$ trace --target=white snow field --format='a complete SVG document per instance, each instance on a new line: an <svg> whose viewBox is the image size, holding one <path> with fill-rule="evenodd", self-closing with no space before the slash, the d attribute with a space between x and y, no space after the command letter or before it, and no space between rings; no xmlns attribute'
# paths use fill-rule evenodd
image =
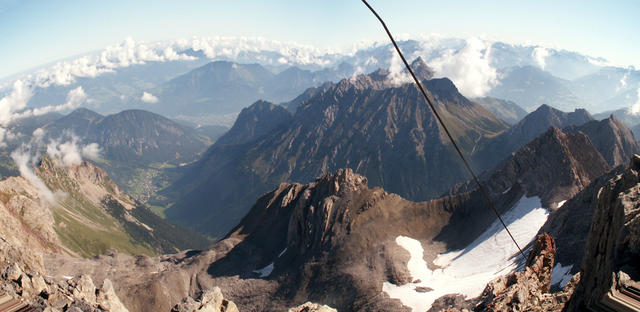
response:
<svg viewBox="0 0 640 312"><path fill-rule="evenodd" d="M557 284L562 288L568 284L570 280L573 276L570 272L573 266L573 265L562 266L561 263L557 262L553 269L551 281L551 285L555 285Z"/></svg>
<svg viewBox="0 0 640 312"><path fill-rule="evenodd" d="M396 239L396 243L408 251L411 257L408 263L408 269L414 281L419 280L419 283L410 283L400 286L387 282L383 282L383 291L393 298L400 299L403 305L410 307L415 312L428 310L436 299L447 294L463 294L467 299L479 296L488 282L499 276L516 270L518 257L512 257L519 251L497 219L484 233L464 249L441 254L434 260L434 264L442 268L433 271L429 269L423 258L423 249L420 241L400 235ZM503 214L503 219L519 245L523 247L534 239L538 231L548 218L548 211L542 207L539 196L528 198L523 196L515 206ZM424 292L417 292L415 287L426 287L434 290Z"/></svg>

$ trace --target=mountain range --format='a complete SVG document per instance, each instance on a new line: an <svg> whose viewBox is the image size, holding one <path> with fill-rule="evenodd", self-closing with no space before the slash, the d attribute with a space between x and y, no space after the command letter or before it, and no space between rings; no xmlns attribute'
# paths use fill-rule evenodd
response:
<svg viewBox="0 0 640 312"><path fill-rule="evenodd" d="M108 278L114 281L116 291L125 305L142 311L167 310L184 296L218 285L225 290L225 298L234 302L240 310L277 310L309 300L326 304L339 310L362 311L402 311L442 307L472 307L488 282L499 275L505 264L514 269L519 261L510 255L517 251L486 206L479 191L475 188L428 202L412 202L378 187L370 188L366 178L346 169L327 174L308 184L282 183L258 199L243 220L219 242L207 251L172 255L168 267L157 257L138 264L134 257L109 257L96 261L65 259L74 264L61 266L58 258L49 259L52 272L56 277L70 272L93 273L97 279ZM563 209L558 203L588 188L590 183L611 169L585 134L564 132L552 127L504 161L484 182L496 205L519 242L524 246L534 239L538 228L548 219L545 207L555 204L557 212ZM416 264L406 266L416 256L413 248L418 248L427 273L439 266L445 269L436 278L416 272ZM137 272L156 271L162 267L162 272L150 277ZM184 288L174 281L196 279ZM570 225L562 224L552 227L559 230ZM458 294L440 298L449 292ZM482 266L476 261L485 258Z"/></svg>
<svg viewBox="0 0 640 312"><path fill-rule="evenodd" d="M251 205L250 199L285 181L309 181L320 175L345 167L364 174L372 185L380 186L411 199L422 200L432 198L445 191L453 184L464 181L466 174L440 127L416 88L412 84L390 85L387 71L381 70L368 75L362 75L354 79L347 79L322 90L302 103L292 117L284 109L274 110L260 102L243 111L232 129L215 143L184 177L167 190L166 197L179 198L166 212L169 219L186 224L197 224L195 228L214 235L222 235L245 214ZM447 120L454 136L466 152L471 152L482 137L494 136L508 126L479 105L465 99L449 79L429 79L431 71L425 70L425 86L435 101L436 107ZM253 127L245 125L247 120L258 124L263 114L274 127L269 131L237 135ZM416 60L414 67L427 67L421 60ZM253 117L254 111L260 112L260 118Z"/></svg>
<svg viewBox="0 0 640 312"><path fill-rule="evenodd" d="M197 68L179 77L159 77L146 90L153 101L144 104L170 115L181 113L174 106L191 107L193 116L174 121L150 111L131 109L107 116L82 107L67 115L51 114L18 120L7 129L31 135L12 135L0 149L0 159L9 159L0 193L0 309L7 304L39 310L182 311L439 311L581 311L594 308L609 310L636 303L638 287L638 208L640 145L623 119L616 114L596 118L583 108L566 112L553 108L574 101L592 108L633 89L611 91L617 78L632 85L634 72L603 68L596 60L565 51L547 51L546 64L534 56L538 48L491 44L501 82L492 89L508 99L485 97L468 99L450 78L437 78L440 53L414 59L412 65L432 101L482 183L482 190L470 177L427 103L405 72L385 68L388 45L355 52L336 67L304 68L218 61ZM230 130L193 121L218 113L231 115L240 110ZM469 49L469 42L462 40L440 41L441 49ZM424 47L411 41L401 43L409 55L424 53ZM578 84L594 100L588 103L575 94ZM378 63L362 64L362 57L374 56ZM367 74L352 75L368 66L378 66ZM600 82L609 93L595 94ZM508 100L518 96L521 103Z"/></svg>
<svg viewBox="0 0 640 312"><path fill-rule="evenodd" d="M34 108L64 103L69 90L82 87L88 98L84 105L103 114L112 114L121 110L135 108L151 111L172 118L180 116L203 125L220 124L221 115L238 113L241 109L260 99L277 103L290 101L307 88L316 87L327 81L337 82L342 79L388 67L392 64L393 53L390 44L362 48L350 54L338 54L325 55L309 62L278 63L279 59L289 59L277 51L241 51L234 56L222 54L216 59L209 59L202 50L187 49L179 52L191 58L164 62L150 61L121 68L93 77L67 77L67 81L44 81L42 87L35 88L27 106ZM478 62L486 63L495 74L487 76L481 94L512 101L529 111L545 103L562 110L570 110L581 107L595 113L629 107L638 102L637 93L640 81L638 70L607 65L606 60L591 57L569 51L472 39L432 38L421 41L410 40L398 42L401 49L411 58L422 57L426 62L437 64L436 77L449 76L458 85L469 85L465 76L458 76L453 65L465 62L466 55L474 55ZM178 104L188 106L193 112L176 110ZM0 91L3 96L9 93L8 89ZM474 90L469 96L481 96ZM145 92L151 95L142 101ZM469 54L477 49L478 53Z"/></svg>

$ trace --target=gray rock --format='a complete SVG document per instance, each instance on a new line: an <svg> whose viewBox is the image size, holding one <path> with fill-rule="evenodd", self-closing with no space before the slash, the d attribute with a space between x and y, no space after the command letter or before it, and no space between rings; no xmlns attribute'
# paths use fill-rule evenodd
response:
<svg viewBox="0 0 640 312"><path fill-rule="evenodd" d="M48 292L49 288L44 279L40 274L35 274L31 280L32 281L33 289L36 294L39 294L43 292Z"/></svg>
<svg viewBox="0 0 640 312"><path fill-rule="evenodd" d="M109 279L105 279L102 288L98 291L97 298L97 302L100 307L108 311L117 312L128 312L128 310L122 303L119 298L114 291L112 283Z"/></svg>
<svg viewBox="0 0 640 312"><path fill-rule="evenodd" d="M96 288L90 276L86 275L82 275L77 281L77 283L73 291L73 296L77 299L84 300L92 303L96 303Z"/></svg>
<svg viewBox="0 0 640 312"><path fill-rule="evenodd" d="M307 302L299 306L295 307L289 309L288 312L337 312L337 310L330 307L326 305L320 305L315 303L309 302Z"/></svg>
<svg viewBox="0 0 640 312"><path fill-rule="evenodd" d="M15 263L14 263L9 266L6 269L5 273L7 280L14 281L18 281L18 280L22 274L23 273L19 266Z"/></svg>

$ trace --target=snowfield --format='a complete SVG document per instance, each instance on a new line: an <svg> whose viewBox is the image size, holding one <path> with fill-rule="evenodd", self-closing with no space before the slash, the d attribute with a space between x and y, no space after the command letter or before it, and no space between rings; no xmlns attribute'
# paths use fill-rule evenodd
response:
<svg viewBox="0 0 640 312"><path fill-rule="evenodd" d="M574 265L562 266L560 262L557 262L553 269L551 281L551 285L559 285L560 289L567 285L573 276L570 272L573 266Z"/></svg>
<svg viewBox="0 0 640 312"><path fill-rule="evenodd" d="M477 297L481 294L487 283L497 277L514 271L517 266L517 257L511 257L519 251L497 219L483 234L463 250L452 251L438 255L434 262L441 269L430 270L423 258L423 249L421 244L418 240L400 235L396 239L396 243L408 251L411 257L408 263L408 269L414 281L419 280L419 283L410 283L400 286L387 282L383 282L383 291L393 298L400 299L403 305L410 307L414 311L427 311L436 299L447 294L461 294L469 298ZM539 196L528 198L523 196L516 205L504 214L503 219L519 245L523 247L534 239L538 231L546 221L548 216L548 211L542 207ZM424 292L417 292L415 287L426 287L434 290Z"/></svg>

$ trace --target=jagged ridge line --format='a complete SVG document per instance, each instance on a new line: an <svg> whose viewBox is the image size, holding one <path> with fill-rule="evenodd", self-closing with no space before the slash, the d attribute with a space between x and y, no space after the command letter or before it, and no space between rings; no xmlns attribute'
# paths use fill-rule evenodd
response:
<svg viewBox="0 0 640 312"><path fill-rule="evenodd" d="M486 200L515 245L518 249L520 254L526 262L527 259L522 249L517 242L505 223L488 194L462 153L457 143L446 126L443 120L438 113L419 80L415 75L385 23L375 10L370 6L366 0L361 0L375 16L379 20L403 62L405 66L411 75L415 83L418 87L438 121L443 128L466 168L472 176Z"/></svg>

